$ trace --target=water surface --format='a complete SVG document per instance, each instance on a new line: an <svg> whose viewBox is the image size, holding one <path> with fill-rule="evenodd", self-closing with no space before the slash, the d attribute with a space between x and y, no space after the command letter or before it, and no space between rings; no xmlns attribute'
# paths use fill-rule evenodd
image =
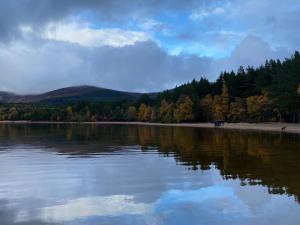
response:
<svg viewBox="0 0 300 225"><path fill-rule="evenodd" d="M76 125L48 124L16 125L1 124L0 129L0 225L69 225L130 224L219 225L249 224L262 225L268 224L277 225L300 224L300 136L294 134L236 131L193 128L116 125Z"/></svg>

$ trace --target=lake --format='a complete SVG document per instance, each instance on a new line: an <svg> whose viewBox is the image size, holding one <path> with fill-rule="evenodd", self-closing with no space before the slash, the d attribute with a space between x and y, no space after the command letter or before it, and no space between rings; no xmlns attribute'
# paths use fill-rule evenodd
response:
<svg viewBox="0 0 300 225"><path fill-rule="evenodd" d="M300 135L232 130L126 125L11 124L0 124L0 225L7 225L95 225L106 224L193 225L233 225L237 224L250 225L290 225L300 224Z"/></svg>

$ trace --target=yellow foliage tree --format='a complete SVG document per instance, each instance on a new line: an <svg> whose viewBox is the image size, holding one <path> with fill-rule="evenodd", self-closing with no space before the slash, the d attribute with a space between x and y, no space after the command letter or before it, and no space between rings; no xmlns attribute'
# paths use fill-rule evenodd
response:
<svg viewBox="0 0 300 225"><path fill-rule="evenodd" d="M211 94L206 95L204 98L201 99L200 103L201 109L203 113L203 115L206 119L207 121L211 121L210 120L212 116L212 114L213 98Z"/></svg>
<svg viewBox="0 0 300 225"><path fill-rule="evenodd" d="M191 99L187 96L184 96L180 97L176 104L176 107L174 111L174 117L177 122L190 121L194 119L193 109L193 105L194 105Z"/></svg>
<svg viewBox="0 0 300 225"><path fill-rule="evenodd" d="M147 106L143 103L142 103L139 108L138 116L138 120L140 121L144 121L144 117Z"/></svg>
<svg viewBox="0 0 300 225"><path fill-rule="evenodd" d="M13 120L17 119L18 112L16 108L15 107L11 107L9 110L8 115L8 120Z"/></svg>
<svg viewBox="0 0 300 225"><path fill-rule="evenodd" d="M73 117L73 110L71 106L67 106L69 107L66 107L65 112L66 110L66 119L69 121L71 121Z"/></svg>
<svg viewBox="0 0 300 225"><path fill-rule="evenodd" d="M157 113L155 108L152 108L151 115L151 121L153 122L157 120Z"/></svg>
<svg viewBox="0 0 300 225"><path fill-rule="evenodd" d="M216 120L220 119L224 119L224 117L222 113L221 100L221 99L220 95L218 95L214 96L214 98L212 108L213 118Z"/></svg>
<svg viewBox="0 0 300 225"><path fill-rule="evenodd" d="M215 120L224 120L228 117L229 113L229 94L227 86L223 82L222 93L221 95L216 95L214 98L212 110L213 112L213 116Z"/></svg>
<svg viewBox="0 0 300 225"><path fill-rule="evenodd" d="M147 106L144 113L143 120L143 121L147 121L147 122L151 120L152 108L149 106Z"/></svg>
<svg viewBox="0 0 300 225"><path fill-rule="evenodd" d="M90 110L88 106L86 106L85 109L84 121L91 121L91 114Z"/></svg>
<svg viewBox="0 0 300 225"><path fill-rule="evenodd" d="M1 107L0 108L0 118L1 122L3 119L4 121L6 116L5 112L5 108Z"/></svg>
<svg viewBox="0 0 300 225"><path fill-rule="evenodd" d="M137 107L131 106L127 109L127 118L129 121L133 121L137 119L137 112L136 108Z"/></svg>
<svg viewBox="0 0 300 225"><path fill-rule="evenodd" d="M240 98L236 98L235 101L230 103L230 115L229 113L230 120L235 122L242 121L246 118L246 109L244 101Z"/></svg>
<svg viewBox="0 0 300 225"><path fill-rule="evenodd" d="M222 105L221 104L222 108L222 112L225 118L226 118L227 114L228 116L229 110L229 92L227 87L224 83L223 85L221 97Z"/></svg>
<svg viewBox="0 0 300 225"><path fill-rule="evenodd" d="M159 111L160 120L163 122L172 122L173 120L173 115L174 107L172 103L168 103L166 100L162 100L161 105Z"/></svg>
<svg viewBox="0 0 300 225"><path fill-rule="evenodd" d="M263 114L266 109L268 103L268 99L266 94L262 94L264 95L255 96L251 96L246 99L247 105L247 111L250 118L258 122L263 120Z"/></svg>

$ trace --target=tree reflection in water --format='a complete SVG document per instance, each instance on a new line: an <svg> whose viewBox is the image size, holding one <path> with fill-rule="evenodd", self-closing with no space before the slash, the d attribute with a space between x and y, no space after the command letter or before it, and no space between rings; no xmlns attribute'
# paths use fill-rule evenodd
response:
<svg viewBox="0 0 300 225"><path fill-rule="evenodd" d="M269 193L293 195L299 203L300 193L300 136L295 134L281 134L277 133L237 131L193 128L146 126L122 125L94 125L38 124L27 125L1 124L0 131L0 140L1 146L7 146L21 144L49 146L49 151L54 149L60 153L73 157L93 157L98 154L119 151L127 146L131 147L135 146L146 153L153 150L158 151L161 156L174 157L177 164L183 165L192 170L207 170L212 167L217 168L224 179L239 179L242 185L262 185L268 187Z"/></svg>

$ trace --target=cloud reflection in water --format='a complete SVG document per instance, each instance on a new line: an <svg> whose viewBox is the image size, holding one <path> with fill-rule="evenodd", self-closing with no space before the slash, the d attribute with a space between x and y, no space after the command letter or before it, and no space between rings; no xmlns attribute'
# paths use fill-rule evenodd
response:
<svg viewBox="0 0 300 225"><path fill-rule="evenodd" d="M147 204L134 202L133 196L119 195L112 195L114 196L98 197L92 197L80 198L68 201L64 204L41 208L41 217L46 221L69 221L92 216L113 216L128 215L144 214L148 211L150 206Z"/></svg>

